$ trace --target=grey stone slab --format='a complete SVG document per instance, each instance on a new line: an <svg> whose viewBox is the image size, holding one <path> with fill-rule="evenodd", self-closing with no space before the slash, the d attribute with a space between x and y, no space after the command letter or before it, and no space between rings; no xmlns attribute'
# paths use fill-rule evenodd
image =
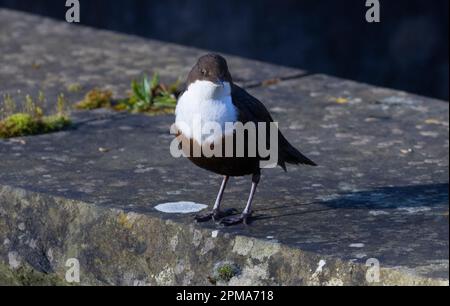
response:
<svg viewBox="0 0 450 306"><path fill-rule="evenodd" d="M368 258L377 258L384 267L410 269L421 276L447 279L448 273L448 104L394 91L323 76L314 76L303 79L283 82L273 86L253 89L252 93L266 103L288 138L319 164L318 168L290 167L288 174L276 169L265 170L255 201L255 214L257 218L250 227L240 226L222 228L211 223L197 226L230 234L276 241L292 248L342 260L364 264ZM150 117L94 112L87 116L101 116L92 120L87 119L85 113L76 114L81 122L73 130L23 139L27 143L21 144L10 140L1 142L0 151L2 166L1 184L90 203L103 207L116 208L180 222L192 222L192 216L162 214L153 208L157 204L176 201L192 201L212 205L220 182L220 177L197 168L184 159L174 159L168 150L172 137L168 132L173 116ZM243 208L250 185L249 178L233 179L226 193L224 203L226 207ZM349 101L343 104L335 102L337 97L345 98ZM106 148L108 152L100 152L98 148Z"/></svg>

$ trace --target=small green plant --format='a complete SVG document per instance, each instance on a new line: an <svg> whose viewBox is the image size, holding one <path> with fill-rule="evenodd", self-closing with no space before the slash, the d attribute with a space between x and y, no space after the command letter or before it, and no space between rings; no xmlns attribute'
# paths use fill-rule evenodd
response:
<svg viewBox="0 0 450 306"><path fill-rule="evenodd" d="M75 104L75 109L86 110L91 110L101 108L110 108L117 111L127 111L136 113L159 114L173 113L175 109L177 102L176 96L179 89L179 81L169 85L161 84L159 75L156 72L151 79L145 74L140 81L134 79L131 83L131 91L127 98L119 100L115 100L111 91L98 89L93 89L86 94L83 100Z"/></svg>
<svg viewBox="0 0 450 306"><path fill-rule="evenodd" d="M63 116L67 116L69 111L68 110L68 103L66 98L64 94L62 93L60 93L57 98L57 115Z"/></svg>
<svg viewBox="0 0 450 306"><path fill-rule="evenodd" d="M150 112L167 111L169 112L175 108L177 103L176 94L178 87L178 82L168 86L161 83L160 82L159 74L155 73L150 81L147 75L144 75L140 81L133 80L131 84L132 91L130 97L123 101L129 110L135 112Z"/></svg>
<svg viewBox="0 0 450 306"><path fill-rule="evenodd" d="M12 95L6 94L5 94L3 98L3 102L0 108L0 119L4 119L6 117L11 115L15 113L16 109L16 103L11 96Z"/></svg>
<svg viewBox="0 0 450 306"><path fill-rule="evenodd" d="M17 108L18 108L14 100L8 95L6 95L0 108L5 117L0 122L0 138L7 138L34 135L59 131L69 126L71 122L67 114L66 105L66 101L63 95L59 95L57 105L57 110L56 114L52 114L45 116L42 109L33 99L30 95L26 96L22 111L16 112ZM45 99L43 93L39 93L38 102L43 102Z"/></svg>
<svg viewBox="0 0 450 306"><path fill-rule="evenodd" d="M239 273L239 269L238 266L232 263L228 262L222 262L216 265L213 281L214 279L217 283L217 281L228 282Z"/></svg>
<svg viewBox="0 0 450 306"><path fill-rule="evenodd" d="M231 280L232 276L233 278L235 274L233 268L229 265L224 265L218 269L218 274L221 280L227 281Z"/></svg>

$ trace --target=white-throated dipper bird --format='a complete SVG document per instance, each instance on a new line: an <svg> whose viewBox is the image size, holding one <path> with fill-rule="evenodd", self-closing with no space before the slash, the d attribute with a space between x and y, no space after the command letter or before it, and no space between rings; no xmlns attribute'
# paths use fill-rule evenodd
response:
<svg viewBox="0 0 450 306"><path fill-rule="evenodd" d="M250 140L258 143L260 134L265 127L266 148L273 147L278 150L276 163L286 171L286 163L294 164L317 165L292 146L280 132L276 130L277 144L271 144L269 137L269 128L274 121L265 106L257 99L240 87L234 84L225 59L221 56L216 54L208 54L201 57L189 73L186 84L186 89L180 96L176 109L176 124L177 138L183 151L193 163L202 168L224 176L219 192L212 211L206 214L196 215L196 221L202 222L214 219L225 225L231 225L241 223L247 224L252 212L251 205L261 173L261 161L271 158L266 156L262 157L260 153L252 154L248 144ZM234 215L233 210L221 211L220 206L225 188L230 176L243 176L252 174L252 184L246 207L240 215ZM227 128L227 123L253 123L256 127L256 134L246 133L243 143L237 141L236 130ZM201 126L211 121L222 128L222 132L205 137L191 129L197 119ZM212 150L218 146L223 155L216 155L204 154L203 147ZM226 142L231 139L232 146L232 156L225 154ZM236 154L243 144L243 155ZM195 156L194 152L201 152Z"/></svg>

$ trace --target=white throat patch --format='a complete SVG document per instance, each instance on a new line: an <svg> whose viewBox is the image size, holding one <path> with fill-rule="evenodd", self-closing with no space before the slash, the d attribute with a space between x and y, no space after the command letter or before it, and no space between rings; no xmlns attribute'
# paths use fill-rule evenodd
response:
<svg viewBox="0 0 450 306"><path fill-rule="evenodd" d="M198 80L190 85L183 95L179 98L175 112L176 116L176 126L183 135L196 141L201 144L205 141L212 142L215 138L221 137L225 134L227 135L233 131L228 128L227 131L225 124L229 122L233 123L237 121L238 114L236 109L232 102L231 93L231 86L227 81L221 86L209 81ZM214 123L220 125L222 133L209 136L196 133L193 130L196 124L201 124L202 129L207 128L209 123Z"/></svg>

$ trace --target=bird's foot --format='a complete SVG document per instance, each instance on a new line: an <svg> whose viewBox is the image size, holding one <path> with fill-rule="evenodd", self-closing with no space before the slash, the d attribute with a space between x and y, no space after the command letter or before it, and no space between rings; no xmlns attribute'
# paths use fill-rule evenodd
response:
<svg viewBox="0 0 450 306"><path fill-rule="evenodd" d="M238 224L242 223L248 226L252 213L243 213L240 215L238 215L226 217L221 220L220 223L226 226L229 226Z"/></svg>
<svg viewBox="0 0 450 306"><path fill-rule="evenodd" d="M224 211L220 210L214 210L210 212L202 214L199 214L195 216L195 220L198 222L206 222L212 219L212 220L217 221L225 217L230 216L236 213L237 211L236 209L232 208Z"/></svg>

